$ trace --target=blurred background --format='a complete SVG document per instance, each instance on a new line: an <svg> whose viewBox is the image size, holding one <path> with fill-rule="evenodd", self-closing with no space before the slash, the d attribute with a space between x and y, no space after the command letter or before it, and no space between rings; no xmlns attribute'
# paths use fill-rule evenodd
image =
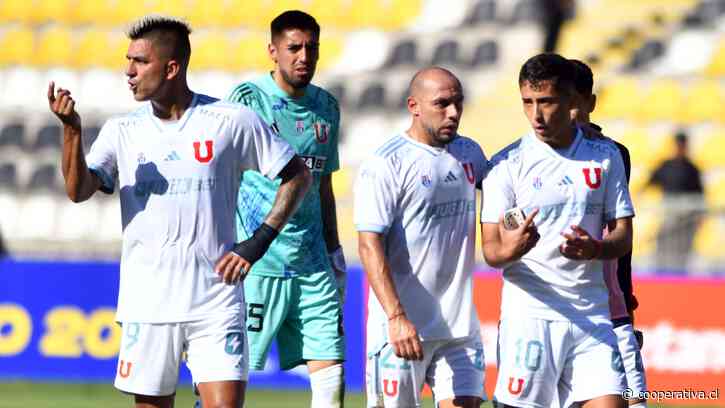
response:
<svg viewBox="0 0 725 408"><path fill-rule="evenodd" d="M405 102L407 81L418 68L431 64L449 68L463 80L466 97L461 133L476 139L489 157L529 130L521 108L517 80L519 68L527 58L547 49L587 62L593 68L597 108L592 117L607 135L628 146L632 159L631 189L636 208L634 254L635 293L641 301L639 324L650 335L645 342L645 362L659 386L718 386L725 382L725 320L722 316L725 292L725 66L725 0L154 0L133 2L118 0L1 0L0 5L0 252L6 259L0 262L0 380L112 380L117 332L112 323L121 241L119 198L100 194L84 204L73 204L64 197L60 167L61 128L49 112L45 95L49 80L72 91L83 120L85 145L90 146L106 118L136 108L125 81L126 24L145 13L158 12L186 18L193 26L190 83L193 90L223 98L234 84L272 69L266 51L270 20L286 9L301 9L315 16L322 27L320 61L314 82L337 95L342 109L341 159L343 168L333 178L341 237L357 292L345 312L362 316L366 285L357 258L357 242L352 219L352 185L359 163L386 139L409 125ZM495 365L495 335L499 276L484 264L481 255L476 290L490 367ZM72 328L65 344L49 347L44 341L50 331ZM355 371L361 373L362 343L348 344ZM107 367L90 376L81 373L100 361ZM284 376L265 384L269 387L287 387ZM352 381L352 393L362 390L362 374Z"/></svg>

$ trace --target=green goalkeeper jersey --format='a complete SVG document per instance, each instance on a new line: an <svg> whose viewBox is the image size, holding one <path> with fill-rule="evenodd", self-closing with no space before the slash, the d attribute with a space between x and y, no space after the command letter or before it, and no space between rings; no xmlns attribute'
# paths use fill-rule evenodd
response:
<svg viewBox="0 0 725 408"><path fill-rule="evenodd" d="M242 103L256 112L283 138L289 143L311 171L314 181L299 208L293 215L263 257L253 265L250 273L263 276L288 277L312 273L330 269L324 237L319 189L321 176L332 173L339 168L338 141L340 116L338 102L331 94L319 87L309 84L303 97L292 98L279 88L272 76L268 74L254 80L241 83L234 88L227 99L234 102ZM262 223L271 209L280 183L280 179L272 181L257 172L248 170L243 173L236 212L237 240L248 239Z"/></svg>

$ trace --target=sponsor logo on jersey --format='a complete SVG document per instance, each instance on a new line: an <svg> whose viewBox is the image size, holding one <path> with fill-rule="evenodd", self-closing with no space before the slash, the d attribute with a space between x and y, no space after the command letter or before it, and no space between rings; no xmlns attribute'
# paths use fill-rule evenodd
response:
<svg viewBox="0 0 725 408"><path fill-rule="evenodd" d="M326 162L326 157L320 156L312 156L300 155L301 158L310 171L316 172L320 172L324 170Z"/></svg>
<svg viewBox="0 0 725 408"><path fill-rule="evenodd" d="M195 159L201 163L208 163L212 160L213 156L213 140L206 140L204 143L205 151L202 155L201 150L201 143L197 141L198 142L193 142L194 151Z"/></svg>
<svg viewBox="0 0 725 408"><path fill-rule="evenodd" d="M524 383L524 379L522 378L518 378L514 379L513 377L509 377L508 386L508 390L511 395L518 395L522 392ZM516 380L516 386L514 386L514 380Z"/></svg>
<svg viewBox="0 0 725 408"><path fill-rule="evenodd" d="M327 124L318 122L314 124L315 136L318 143L323 144L328 143L329 136L330 126Z"/></svg>
<svg viewBox="0 0 725 408"><path fill-rule="evenodd" d="M466 177L470 184L474 184L475 182L475 176L473 164L469 162L465 162L467 163L463 163L463 166Z"/></svg>
<svg viewBox="0 0 725 408"><path fill-rule="evenodd" d="M281 98L279 98L277 103L272 105L272 110L275 111L280 111L286 109L288 105L288 102L285 100Z"/></svg>
<svg viewBox="0 0 725 408"><path fill-rule="evenodd" d="M175 150L170 153L164 158L164 161L176 161L181 160L181 158L178 153Z"/></svg>
<svg viewBox="0 0 725 408"><path fill-rule="evenodd" d="M533 185L534 189L539 190L542 188L543 184L541 177L537 176L533 178L532 187Z"/></svg>
<svg viewBox="0 0 725 408"><path fill-rule="evenodd" d="M598 167L596 168L583 168L582 170L586 184L592 189L597 189L601 186L602 176L602 168ZM594 180L592 180L592 173L594 173Z"/></svg>
<svg viewBox="0 0 725 408"><path fill-rule="evenodd" d="M304 122L300 120L296 121L296 129L297 133L302 134L304 131Z"/></svg>

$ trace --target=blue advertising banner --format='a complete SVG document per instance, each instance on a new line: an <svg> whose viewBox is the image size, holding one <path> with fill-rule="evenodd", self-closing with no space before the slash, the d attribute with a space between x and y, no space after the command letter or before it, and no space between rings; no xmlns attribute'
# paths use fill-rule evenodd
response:
<svg viewBox="0 0 725 408"><path fill-rule="evenodd" d="M0 260L0 380L75 381L114 381L121 330L114 320L119 278L119 263L47 262L21 262L10 260ZM345 365L347 389L361 391L364 385L364 300L362 271L358 266L348 270L347 295L344 316L347 358ZM250 373L250 387L271 388L308 388L308 378L305 366L287 372L279 370L276 348L272 349L265 371ZM187 369L182 367L180 377L181 383L188 383L192 380Z"/></svg>

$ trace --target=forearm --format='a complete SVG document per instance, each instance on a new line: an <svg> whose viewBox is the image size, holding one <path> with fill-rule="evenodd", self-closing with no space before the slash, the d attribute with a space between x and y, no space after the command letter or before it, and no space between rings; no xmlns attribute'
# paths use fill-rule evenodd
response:
<svg viewBox="0 0 725 408"><path fill-rule="evenodd" d="M331 175L326 175L322 177L320 185L321 215L323 225L323 234L328 252L331 252L335 250L340 246L339 237L337 226L336 207L336 202L331 181Z"/></svg>
<svg viewBox="0 0 725 408"><path fill-rule="evenodd" d="M367 276L369 284L387 316L389 318L406 313L404 309L397 293L388 262L385 257L382 243L380 238L372 237L364 238L366 234L374 235L378 234L368 233L360 233L359 242L359 255Z"/></svg>
<svg viewBox="0 0 725 408"><path fill-rule="evenodd" d="M82 145L81 130L65 124L64 129L62 159L62 171L66 192L69 198L75 202L81 202L89 199L100 186L100 182L98 178L90 172L86 164Z"/></svg>
<svg viewBox="0 0 725 408"><path fill-rule="evenodd" d="M282 229L292 215L297 210L312 182L312 177L310 173L298 157L295 156L285 168L281 174L282 182L278 190L272 207L265 220L266 224L278 231Z"/></svg>
<svg viewBox="0 0 725 408"><path fill-rule="evenodd" d="M482 248L485 261L490 266L496 268L500 268L513 260L510 251L504 250L500 237L497 224L487 224L481 224L482 242Z"/></svg>
<svg viewBox="0 0 725 408"><path fill-rule="evenodd" d="M632 227L631 218L630 218L616 220L613 224L610 224L609 233L601 242L601 248L599 256L597 256L598 259L607 260L619 258L631 252L632 250Z"/></svg>

